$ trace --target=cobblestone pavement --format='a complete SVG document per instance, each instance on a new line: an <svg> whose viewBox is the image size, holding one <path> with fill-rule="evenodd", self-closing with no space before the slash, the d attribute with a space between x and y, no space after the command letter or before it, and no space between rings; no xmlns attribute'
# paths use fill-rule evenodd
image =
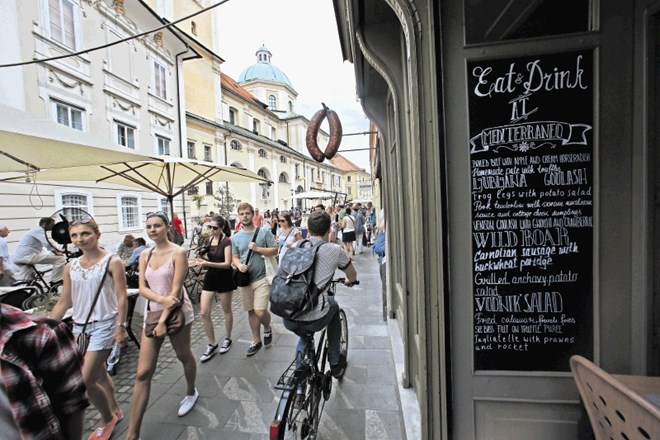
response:
<svg viewBox="0 0 660 440"><path fill-rule="evenodd" d="M163 344L152 386L149 405L143 421L141 436L143 440L196 439L268 439L268 432L280 395L273 385L292 360L297 337L285 329L280 318L273 315L273 344L260 350L255 356L247 357L246 351L251 339L246 313L242 309L240 295L235 291L233 298L234 324L232 349L224 355L217 355L204 364L198 362L196 386L200 393L198 403L186 417L176 417L178 406L185 393L183 370L168 340ZM330 399L326 404L321 421L319 440L397 440L406 438L402 408L388 323L383 317L378 264L369 248L356 257L355 264L361 284L350 289L343 286L338 287L337 300L346 311L349 319L349 354L347 371L343 380L334 382ZM114 380L117 396L126 418L117 425L113 438L123 438L127 429L138 354L137 346L131 341L122 354ZM200 320L196 315L192 330L193 353L198 360L207 343ZM213 314L216 336L220 342L224 336L224 324L220 304L216 303ZM86 427L90 434L99 423L100 418L95 408L91 407L86 411ZM136 335L140 335L142 316L136 312L132 327Z"/></svg>

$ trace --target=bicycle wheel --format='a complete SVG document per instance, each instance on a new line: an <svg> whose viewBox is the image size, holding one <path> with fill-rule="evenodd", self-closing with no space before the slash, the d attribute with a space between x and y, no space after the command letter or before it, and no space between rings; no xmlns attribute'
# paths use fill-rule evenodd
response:
<svg viewBox="0 0 660 440"><path fill-rule="evenodd" d="M320 375L317 379L311 377L302 384L298 384L291 389L283 391L276 413L275 420L271 423L270 440L314 440L317 434L318 426L324 404L322 400L321 380ZM301 387L305 390L302 394L296 391Z"/></svg>

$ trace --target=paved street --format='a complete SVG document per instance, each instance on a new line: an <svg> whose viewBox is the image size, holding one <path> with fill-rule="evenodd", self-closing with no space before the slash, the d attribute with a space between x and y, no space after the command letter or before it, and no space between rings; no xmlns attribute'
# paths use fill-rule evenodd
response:
<svg viewBox="0 0 660 440"><path fill-rule="evenodd" d="M142 430L142 440L199 439L266 439L280 394L273 385L292 360L297 337L286 330L278 316L273 319L273 344L263 348L255 356L248 358L245 354L251 339L246 314L242 309L240 297L234 294L234 329L232 350L223 355L217 355L205 364L198 363L197 382L200 398L194 409L186 417L177 417L178 405L186 390L181 364L177 361L168 340L163 346ZM355 263L361 284L351 289L342 286L338 288L338 302L347 312L349 320L349 352L347 373L342 380L334 382L330 400L326 403L318 439L414 440L417 421L408 422L408 437L404 423L404 406L408 417L414 413L408 390L401 390L397 382L396 365L392 346L397 346L395 337L390 337L394 325L383 320L378 263L370 248L357 257ZM127 425L138 351L132 341L123 355L114 378L118 398L126 416L116 429L113 438L123 438ZM193 325L193 351L197 359L207 344L200 321L197 317ZM214 315L216 334L220 341L224 335L221 309L217 303ZM99 420L96 410L90 407L87 418L87 426L90 433ZM142 317L136 313L133 327L138 335Z"/></svg>

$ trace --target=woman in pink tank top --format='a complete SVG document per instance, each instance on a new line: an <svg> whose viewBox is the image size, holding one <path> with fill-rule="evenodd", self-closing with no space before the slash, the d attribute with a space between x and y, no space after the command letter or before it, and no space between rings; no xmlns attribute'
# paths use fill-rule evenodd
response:
<svg viewBox="0 0 660 440"><path fill-rule="evenodd" d="M165 323L172 309L181 304L185 317L185 324L182 330L175 334L169 336L172 346L183 366L187 387L187 394L180 404L178 415L183 417L192 409L199 395L195 387L196 373L196 362L191 349L191 330L193 318L193 308L183 288L183 283L188 271L188 260L185 250L170 241L168 234L170 223L166 214L161 211L154 213L147 213L146 230L149 237L156 244L152 249L141 253L139 261L139 283L140 295L149 301L151 310L164 310L159 323L154 332L155 337L142 336L135 385L132 397L130 420L126 440L139 439L142 420L148 404L152 378L156 368L160 349L167 333Z"/></svg>

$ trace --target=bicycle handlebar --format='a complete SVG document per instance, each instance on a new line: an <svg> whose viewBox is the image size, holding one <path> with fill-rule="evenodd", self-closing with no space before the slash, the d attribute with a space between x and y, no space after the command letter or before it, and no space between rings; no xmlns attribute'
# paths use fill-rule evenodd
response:
<svg viewBox="0 0 660 440"><path fill-rule="evenodd" d="M336 284L334 285L341 283L341 284L345 284L345 281L346 279L342 277L343 278L338 278L331 281L331 284ZM350 287L360 284L359 280L355 280L354 282L347 286Z"/></svg>

